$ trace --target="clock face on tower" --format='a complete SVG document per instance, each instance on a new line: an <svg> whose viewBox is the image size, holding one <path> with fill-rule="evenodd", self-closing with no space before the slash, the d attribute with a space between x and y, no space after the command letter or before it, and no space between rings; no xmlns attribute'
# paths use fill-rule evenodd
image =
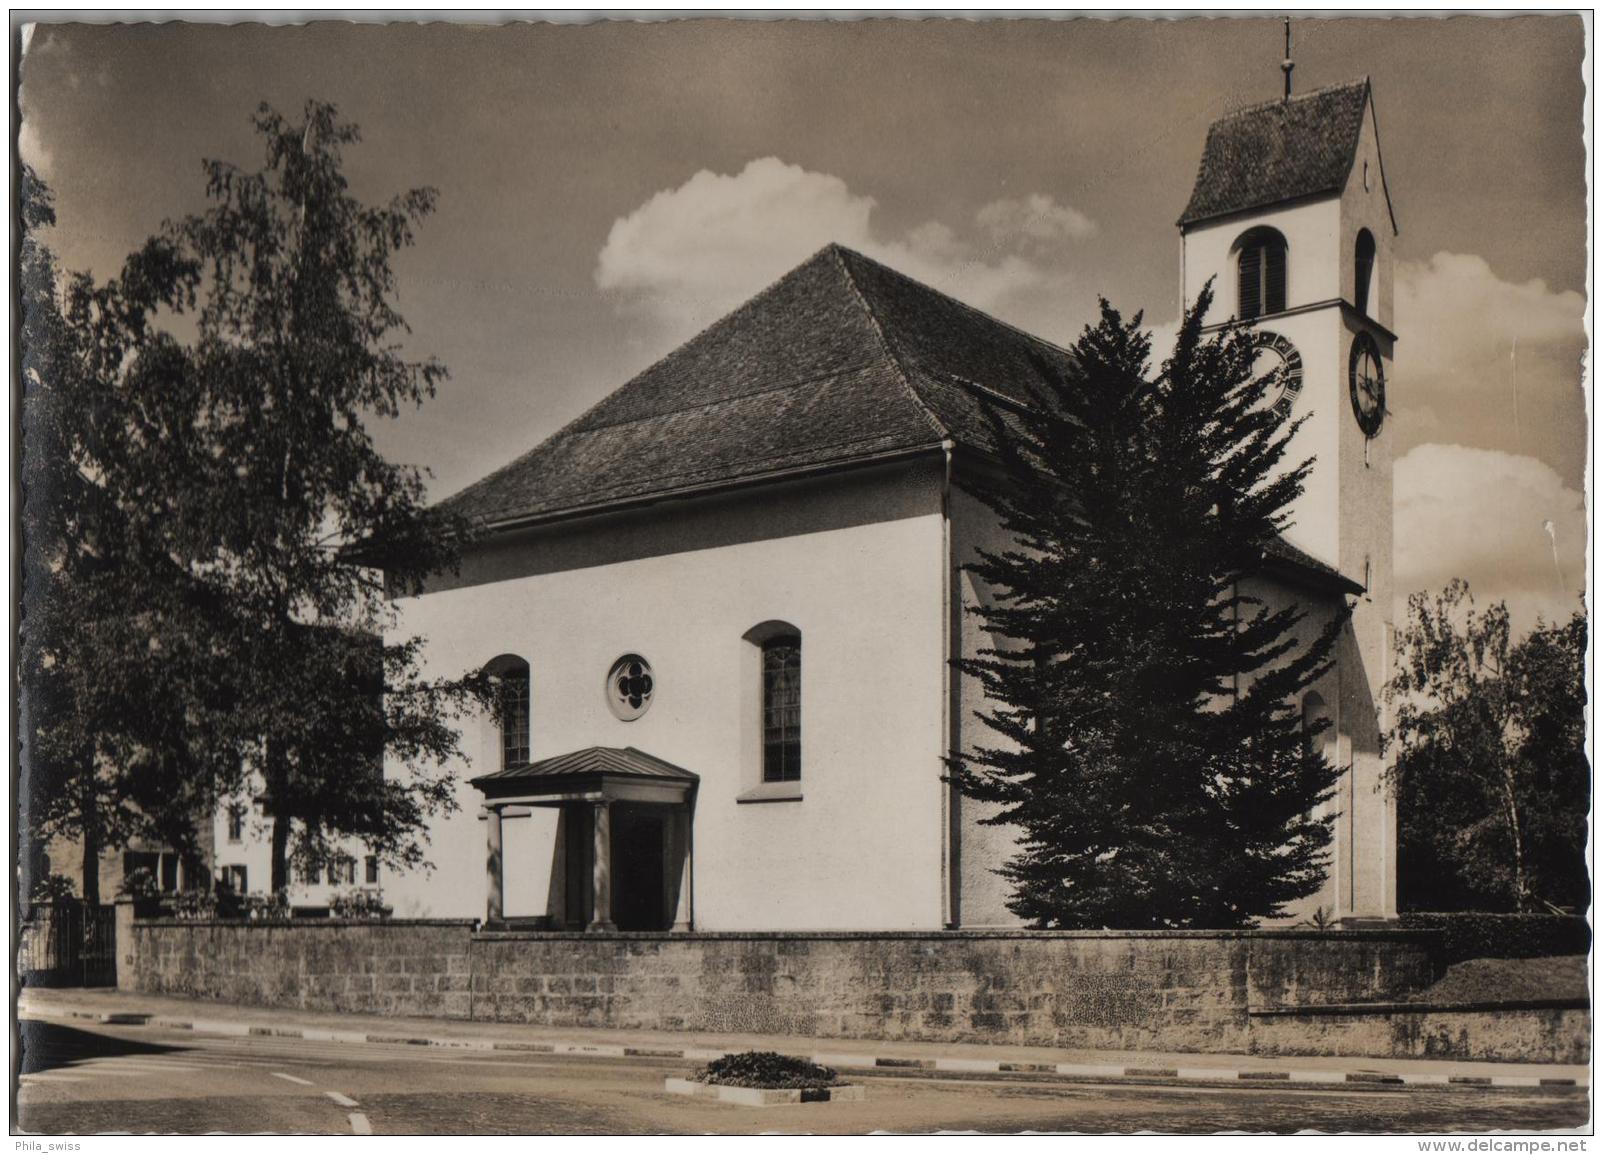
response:
<svg viewBox="0 0 1603 1155"><path fill-rule="evenodd" d="M1293 344L1280 334L1261 330L1253 336L1256 349L1252 371L1255 379L1278 373L1278 379L1269 389L1266 401L1282 419L1288 415L1303 383L1303 366L1300 354Z"/></svg>
<svg viewBox="0 0 1603 1155"><path fill-rule="evenodd" d="M1356 420L1366 437L1374 437L1378 432L1385 417L1385 387L1383 366L1380 351L1372 335L1366 332L1357 334L1353 341L1349 364L1349 380L1351 401Z"/></svg>

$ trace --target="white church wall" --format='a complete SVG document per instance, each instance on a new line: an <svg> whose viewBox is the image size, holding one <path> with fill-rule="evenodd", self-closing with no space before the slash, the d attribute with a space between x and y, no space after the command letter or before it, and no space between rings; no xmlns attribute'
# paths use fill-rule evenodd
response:
<svg viewBox="0 0 1603 1155"><path fill-rule="evenodd" d="M554 913L549 910L550 885L554 862L552 849L555 844L559 814L556 808L537 807L503 818L503 914L509 918L528 918ZM483 822L478 830L483 840Z"/></svg>
<svg viewBox="0 0 1603 1155"><path fill-rule="evenodd" d="M1344 776L1333 797L1320 811L1336 813L1325 883L1317 893L1288 907L1281 924L1297 923L1310 918L1320 909L1327 917L1351 913L1351 864L1355 846L1369 842L1368 837L1354 828L1351 777ZM1329 600L1336 595L1315 595L1300 585L1266 577L1243 582L1240 589L1242 596L1260 599L1271 613L1293 604L1303 606L1306 615L1292 633L1299 651L1314 642L1329 625L1335 606ZM1344 660L1351 660L1339 641L1335 655L1336 667L1304 692L1304 704L1312 694L1319 705L1318 712L1332 723L1320 740L1327 757L1339 768L1350 765L1354 746L1349 729L1351 721L1343 692Z"/></svg>
<svg viewBox="0 0 1603 1155"><path fill-rule="evenodd" d="M712 501L661 505L631 517L542 531L472 559L464 577L506 576L399 600L400 632L427 636L429 669L453 674L509 652L529 660L531 676L531 758L535 760L593 745L634 746L700 775L694 820L694 904L697 929L914 929L940 926L943 646L940 472L929 465L864 471ZM772 618L795 624L802 635L802 799L754 804L735 801L760 777L742 745L743 633ZM471 777L500 768L494 729L486 720L469 724L456 794L461 810L433 822L432 873L390 879L385 895L401 916L477 917L485 910L485 834ZM607 709L602 687L611 662L625 652L641 654L652 665L657 686L650 711L633 722L622 722ZM530 863L541 839L522 833L522 819L509 822L512 915L538 907L539 878Z"/></svg>
<svg viewBox="0 0 1603 1155"><path fill-rule="evenodd" d="M955 921L964 928L1010 927L1024 925L1021 919L1006 907L1012 886L997 872L1016 855L1019 833L1016 827L986 823L1002 809L998 805L963 796L953 801L958 810L954 830L957 887ZM974 657L982 648L1007 647L1009 642L990 633L971 608L991 602L990 590L973 575L959 568L976 558L976 549L999 550L1016 545L986 505L957 487L950 498L954 572L953 583L961 613L954 626L958 634L959 656ZM957 696L958 747L966 751L1001 744L1004 740L975 716L992 708L977 680L960 676Z"/></svg>

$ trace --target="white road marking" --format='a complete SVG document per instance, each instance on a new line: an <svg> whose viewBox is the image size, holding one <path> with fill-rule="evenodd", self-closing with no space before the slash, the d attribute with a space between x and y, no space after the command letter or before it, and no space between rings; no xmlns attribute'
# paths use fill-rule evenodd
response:
<svg viewBox="0 0 1603 1155"><path fill-rule="evenodd" d="M360 1106L358 1102L339 1092L335 1091L324 1091L325 1095L331 1099L338 1105L344 1107L355 1107Z"/></svg>
<svg viewBox="0 0 1603 1155"><path fill-rule="evenodd" d="M20 1081L24 1086L36 1083L74 1083L87 1081L84 1078L72 1075L59 1074L52 1072L43 1072L39 1073L27 1073L20 1076Z"/></svg>
<svg viewBox="0 0 1603 1155"><path fill-rule="evenodd" d="M360 1135L372 1135L371 1125L366 1115L361 1112L354 1112L349 1115L349 1120L353 1133Z"/></svg>
<svg viewBox="0 0 1603 1155"><path fill-rule="evenodd" d="M281 1072L272 1072L273 1076L292 1083L305 1086L309 1086L313 1085L311 1081Z"/></svg>

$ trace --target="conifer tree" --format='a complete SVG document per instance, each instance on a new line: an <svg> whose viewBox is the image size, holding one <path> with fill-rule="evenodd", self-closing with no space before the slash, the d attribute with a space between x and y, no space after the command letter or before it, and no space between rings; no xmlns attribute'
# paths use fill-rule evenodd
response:
<svg viewBox="0 0 1603 1155"><path fill-rule="evenodd" d="M1334 816L1325 809L1339 775L1310 742L1298 705L1300 693L1324 673L1348 610L1342 605L1308 645L1296 641L1303 610L1268 605L1243 586L1261 569L1313 464L1283 465L1297 421L1284 422L1266 402L1274 380L1254 377L1251 335L1238 327L1204 336L1211 286L1185 315L1172 355L1154 377L1140 316L1127 323L1108 303L1071 351L1067 368L1041 366L1051 384L1015 413L989 407L997 470L972 486L1015 541L1011 548L981 552L968 568L995 596L974 609L996 644L958 663L995 705L981 715L993 737L952 764L955 781L968 796L1000 805L994 820L1021 831L1018 854L1001 872L1014 886L1009 908L1037 927L1236 928L1282 912L1286 904L1318 891Z"/></svg>

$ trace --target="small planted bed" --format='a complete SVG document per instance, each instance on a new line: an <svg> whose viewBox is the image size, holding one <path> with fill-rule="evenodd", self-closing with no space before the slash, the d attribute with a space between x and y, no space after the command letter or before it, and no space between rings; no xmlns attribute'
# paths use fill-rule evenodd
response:
<svg viewBox="0 0 1603 1155"><path fill-rule="evenodd" d="M842 1082L835 1070L803 1058L771 1052L749 1051L725 1055L709 1063L688 1079L667 1079L665 1088L671 1093L695 1096L748 1106L762 1106L862 1099L863 1087Z"/></svg>

